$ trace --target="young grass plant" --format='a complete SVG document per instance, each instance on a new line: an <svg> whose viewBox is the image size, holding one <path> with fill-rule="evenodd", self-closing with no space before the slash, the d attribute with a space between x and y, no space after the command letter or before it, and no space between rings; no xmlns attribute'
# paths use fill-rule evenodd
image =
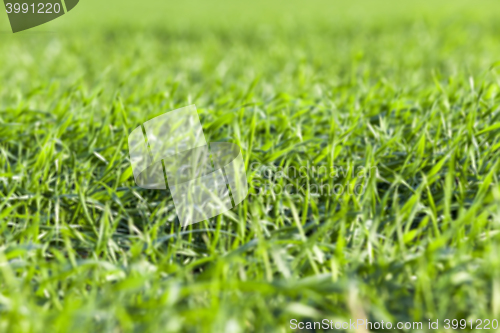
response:
<svg viewBox="0 0 500 333"><path fill-rule="evenodd" d="M196 24L156 22L149 24L102 23L80 32L3 37L0 49L2 87L0 97L0 332L182 331L197 332L289 331L291 318L301 321L364 319L397 322L421 321L426 332L428 320L439 319L442 332L444 319L493 320L500 314L500 275L499 246L500 188L498 183L500 134L497 22L486 9L463 7L453 10L401 16L374 9L375 21L364 16L331 22L322 12L324 7L302 4L295 19L264 21L253 26L234 18L219 22L215 8ZM244 153L250 192L245 202L224 215L181 229L169 191L145 191L134 184L126 139L132 129L161 113L195 103L208 141L229 141L238 144ZM351 191L362 181L362 192ZM319 192L323 189L343 188L339 191ZM310 172L324 166L328 172ZM359 168L370 171L361 178Z"/></svg>

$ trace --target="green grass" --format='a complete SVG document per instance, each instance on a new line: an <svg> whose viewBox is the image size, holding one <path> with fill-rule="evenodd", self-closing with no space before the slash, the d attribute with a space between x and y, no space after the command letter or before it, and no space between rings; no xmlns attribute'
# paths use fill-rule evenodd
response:
<svg viewBox="0 0 500 333"><path fill-rule="evenodd" d="M438 320L451 319L499 319L500 313L500 185L498 180L500 148L500 55L498 5L492 1L443 3L422 2L356 1L350 5L314 1L226 3L189 1L177 4L123 2L121 10L116 4L84 0L73 12L48 25L16 35L9 34L6 16L0 15L0 198L0 332L288 332L290 318L301 320L366 318L396 322ZM131 130L152 117L192 103L196 104L208 141L235 141L243 150L251 192L245 202L223 216L180 229L169 193L136 188L128 159L127 137ZM267 178L269 168L306 166L375 169L368 178L320 175ZM363 195L317 195L313 184L347 185L364 180L367 185ZM303 189L288 195L256 188L290 183Z"/></svg>

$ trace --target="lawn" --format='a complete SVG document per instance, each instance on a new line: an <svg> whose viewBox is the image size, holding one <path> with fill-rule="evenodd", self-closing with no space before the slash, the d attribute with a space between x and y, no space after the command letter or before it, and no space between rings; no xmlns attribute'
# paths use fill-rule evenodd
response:
<svg viewBox="0 0 500 333"><path fill-rule="evenodd" d="M72 12L49 24L17 34L10 33L6 14L0 16L0 332L289 332L291 319L304 322L326 319L341 322L366 318L374 322L423 322L422 332L445 331L445 319L465 320L485 328L485 320L500 319L500 22L498 18L500 3L489 0L463 1L309 1L257 1L188 0L181 3L154 1L83 0ZM251 192L242 204L221 216L184 228L180 227L169 191L141 189L135 185L128 153L127 134L150 118L190 104L196 104L207 141L228 141L241 146ZM429 321L439 320L439 330L427 330Z"/></svg>

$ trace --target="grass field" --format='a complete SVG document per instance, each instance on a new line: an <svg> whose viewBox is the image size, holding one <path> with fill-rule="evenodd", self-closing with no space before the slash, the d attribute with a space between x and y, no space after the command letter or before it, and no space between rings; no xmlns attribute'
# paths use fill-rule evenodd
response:
<svg viewBox="0 0 500 333"><path fill-rule="evenodd" d="M181 3L83 0L74 11L51 23L16 35L10 33L6 14L0 16L0 332L289 332L291 319L346 321L367 318L373 321L422 322L425 333L429 320L439 320L439 331L444 331L444 319L483 320L500 320L500 186L499 182L500 130L500 3L492 1L355 1L348 3L319 1L186 1ZM233 141L242 148L251 190L245 202L225 215L181 229L169 192L136 188L128 156L127 137L131 130L157 114L195 103L208 141ZM319 192L320 187L351 189L363 183L363 191ZM293 191L279 191L289 184Z"/></svg>

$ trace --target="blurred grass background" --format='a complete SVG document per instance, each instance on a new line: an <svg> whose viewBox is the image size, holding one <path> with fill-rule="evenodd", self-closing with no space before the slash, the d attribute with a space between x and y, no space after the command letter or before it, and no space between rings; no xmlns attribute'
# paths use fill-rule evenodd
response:
<svg viewBox="0 0 500 333"><path fill-rule="evenodd" d="M423 321L434 319L497 319L500 312L499 210L498 161L499 44L498 1L277 1L107 1L83 0L73 11L53 22L19 34L10 33L6 15L0 15L0 332L176 332L288 332L290 320L345 320L363 318L380 321ZM254 185L246 202L225 215L180 230L172 202L167 192L141 190L134 185L128 160L127 135L135 127L158 114L195 102L208 140L234 141L243 149L250 183L282 184L283 179L266 179L250 166L254 163L271 166L333 165L344 168L351 164L377 168L363 195L318 196L308 190L290 196L282 193L259 194ZM332 180L307 176L309 184ZM345 185L356 181L350 178L337 180Z"/></svg>

